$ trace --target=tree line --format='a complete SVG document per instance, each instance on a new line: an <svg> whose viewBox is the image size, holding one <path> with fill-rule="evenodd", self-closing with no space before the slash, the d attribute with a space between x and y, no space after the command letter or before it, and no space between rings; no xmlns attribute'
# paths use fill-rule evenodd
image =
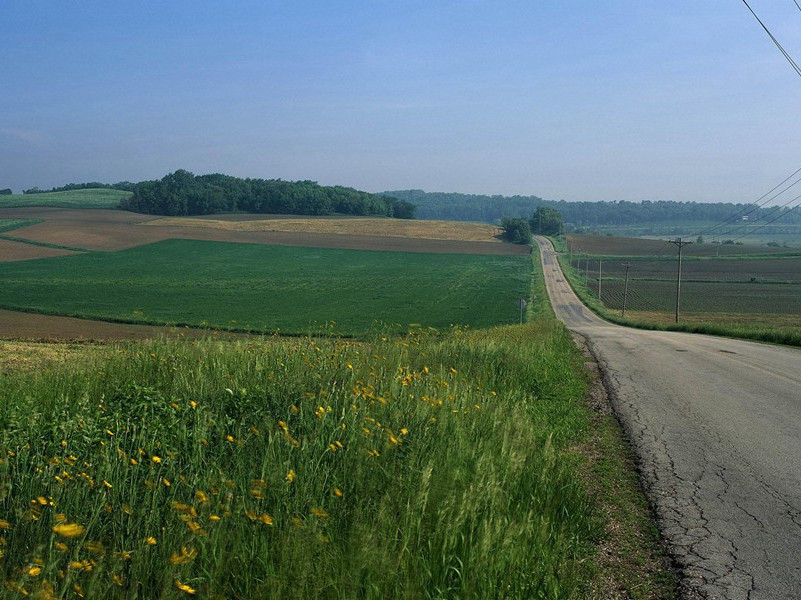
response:
<svg viewBox="0 0 801 600"><path fill-rule="evenodd" d="M108 184L97 182L75 183L70 183L63 186L55 187L48 189L42 189L35 187L23 190L23 194L38 194L56 192L70 191L88 189L113 189L132 192L137 184L126 181L112 184Z"/></svg>
<svg viewBox="0 0 801 600"><path fill-rule="evenodd" d="M414 207L411 203L382 195L373 194L342 186L322 186L313 181L293 181L240 178L221 174L195 175L185 170L178 170L159 180L140 182L134 186L132 196L121 201L121 209L142 213L166 215L194 215L227 212L271 213L317 215L337 213L353 215L368 215L410 219L414 218Z"/></svg>
<svg viewBox="0 0 801 600"><path fill-rule="evenodd" d="M417 218L425 219L472 221L499 223L504 216L528 219L534 210L541 206L557 210L563 217L566 225L573 229L603 225L629 225L659 223L669 224L690 222L717 223L746 208L748 204L663 201L598 201L594 202L584 201L574 202L546 200L536 196L494 196L453 193L431 193L413 189L383 192L391 197L410 202L417 206ZM784 209L784 214L777 223L788 224L801 224L801 211ZM756 209L749 214L749 222L757 221L769 212L770 208ZM772 213L771 219L780 213Z"/></svg>
<svg viewBox="0 0 801 600"><path fill-rule="evenodd" d="M532 234L545 235L557 235L562 233L564 224L562 215L557 211L547 206L540 206L535 209L529 219L525 219L517 217L505 217L501 218L502 236L506 241L519 244L530 244L532 240Z"/></svg>

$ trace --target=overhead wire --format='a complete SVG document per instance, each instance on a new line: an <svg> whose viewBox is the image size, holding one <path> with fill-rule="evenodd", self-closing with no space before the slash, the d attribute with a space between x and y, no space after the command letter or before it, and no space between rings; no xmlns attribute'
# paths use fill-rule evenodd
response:
<svg viewBox="0 0 801 600"><path fill-rule="evenodd" d="M718 223L693 234L694 235L705 235L738 219L751 214L757 210L763 207L780 196L799 183L801 183L801 177L786 188L771 197L767 197L791 179L801 172L801 166L798 169L755 201L748 204L742 209Z"/></svg>
<svg viewBox="0 0 801 600"><path fill-rule="evenodd" d="M742 0L745 5L782 54L794 70L799 77L801 77L801 69L798 65L771 32L749 4L747 0Z"/></svg>

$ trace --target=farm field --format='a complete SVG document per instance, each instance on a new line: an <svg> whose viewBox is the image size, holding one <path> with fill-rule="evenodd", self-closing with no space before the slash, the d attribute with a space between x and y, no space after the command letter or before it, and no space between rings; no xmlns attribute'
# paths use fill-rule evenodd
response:
<svg viewBox="0 0 801 600"><path fill-rule="evenodd" d="M682 271L681 322L690 325L715 325L741 333L771 331L795 339L801 332L801 250L730 245L693 244L686 247ZM591 297L598 298L598 267L602 260L602 299L604 307L613 315L619 315L623 305L625 264L630 264L625 317L647 324L668 325L674 322L677 259L675 248L662 241L593 236L567 236L574 248L592 249L599 254L589 254L589 281L585 279L587 263L585 255L579 260L574 257L572 278L575 284L588 290ZM563 254L563 263L566 267L569 259Z"/></svg>
<svg viewBox="0 0 801 600"><path fill-rule="evenodd" d="M334 334L363 334L378 324L407 326L411 322L444 329L455 323L479 327L517 321L516 299L530 295L531 256L500 256L379 252L224 243L188 240L169 240L113 253L91 253L53 259L0 264L0 305L7 308L31 310L54 314L154 324L186 324L263 332L282 331L296 333L317 331L333 320Z"/></svg>
<svg viewBox="0 0 801 600"><path fill-rule="evenodd" d="M97 208L102 209L117 209L121 200L130 196L131 192L103 188L101 189L93 189L75 190L37 194L17 194L5 196L0 196L0 208L25 207Z"/></svg>
<svg viewBox="0 0 801 600"><path fill-rule="evenodd" d="M365 219L357 218L326 219L346 223L350 233L326 233L310 231L244 231L215 227L201 227L173 226L149 227L143 224L160 218L118 210L67 209L47 207L26 207L22 208L0 208L0 220L39 220L34 224L17 229L13 236L36 242L89 250L121 250L168 239L193 239L215 241L362 250L380 250L410 252L518 255L529 255L529 247L497 241L489 235L483 242L467 239L470 226L440 222L413 222L418 231L427 227L435 231L447 230L452 239L439 239L374 235L367 235L358 223ZM228 222L234 217L239 221L257 220L266 222L265 215L209 215L213 220ZM294 216L289 220L307 222L306 229L312 229L319 216L300 219ZM269 221L288 220L286 216L271 215ZM491 226L481 226L485 232L491 231ZM187 219L193 222L201 222L208 219Z"/></svg>
<svg viewBox="0 0 801 600"><path fill-rule="evenodd" d="M676 256L675 247L663 240L606 236L599 236L568 234L565 238L567 252L571 246L574 255L609 256ZM694 257L782 255L792 254L801 257L801 249L783 248L729 244L694 243L684 248L685 257Z"/></svg>
<svg viewBox="0 0 801 600"><path fill-rule="evenodd" d="M502 243L499 237L500 228L487 224L463 222L407 220L380 218L304 218L258 219L236 220L236 214L227 219L179 217L161 218L145 222L149 226L171 226L216 229L235 231L273 231L303 233L313 233L430 239L453 240Z"/></svg>

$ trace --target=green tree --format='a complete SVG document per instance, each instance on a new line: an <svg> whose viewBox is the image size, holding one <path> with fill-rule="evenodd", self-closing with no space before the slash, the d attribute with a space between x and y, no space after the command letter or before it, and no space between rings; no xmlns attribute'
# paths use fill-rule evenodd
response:
<svg viewBox="0 0 801 600"><path fill-rule="evenodd" d="M563 224L563 218L560 212L550 207L544 206L538 206L529 221L530 228L533 233L543 235L555 235L561 232Z"/></svg>
<svg viewBox="0 0 801 600"><path fill-rule="evenodd" d="M501 222L501 227L503 228L502 237L507 241L518 244L527 244L531 243L531 233L529 224L525 219L517 218L504 217Z"/></svg>

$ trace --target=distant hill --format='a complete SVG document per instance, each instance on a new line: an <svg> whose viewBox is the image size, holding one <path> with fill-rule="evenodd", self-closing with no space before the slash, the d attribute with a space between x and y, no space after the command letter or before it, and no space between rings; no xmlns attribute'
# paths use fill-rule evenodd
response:
<svg viewBox="0 0 801 600"><path fill-rule="evenodd" d="M93 189L85 189L81 188L68 191L47 192L4 195L0 195L0 208L22 207L33 206L42 207L77 208L89 208L118 209L122 200L131 196L131 192L109 188Z"/></svg>
<svg viewBox="0 0 801 600"><path fill-rule="evenodd" d="M536 196L494 196L455 193L427 192L417 189L388 191L383 194L417 205L416 216L422 219L454 220L498 223L503 216L529 218L537 206L547 206L558 210L563 216L565 222L576 228L614 227L637 225L657 225L670 226L717 223L746 208L746 204L661 201L644 201L640 202L620 201L574 202L546 200ZM801 212L785 210L785 215L775 225L801 224ZM771 209L757 209L749 215L749 221L755 221L766 215ZM779 216L777 212L770 215L769 219Z"/></svg>

